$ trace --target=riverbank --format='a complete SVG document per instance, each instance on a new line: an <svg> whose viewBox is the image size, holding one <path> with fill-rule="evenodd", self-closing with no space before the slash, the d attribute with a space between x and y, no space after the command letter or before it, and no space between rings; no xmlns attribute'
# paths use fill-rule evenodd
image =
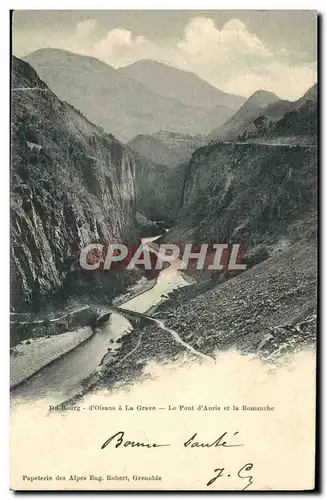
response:
<svg viewBox="0 0 327 500"><path fill-rule="evenodd" d="M28 398L37 401L44 398L56 404L69 400L77 394L83 394L85 389L94 378L98 381L98 376L101 375L101 368L105 365L104 361L115 359L120 355L120 350L124 337L137 335L137 331L132 329L130 321L124 317L122 312L110 309L110 304L104 305L101 312L106 315L108 314L107 321L95 328L95 334L82 345L77 346L68 353L40 369L36 375L32 375L26 383L21 383L19 387L12 392L12 401L19 402ZM119 305L121 310L132 311L143 314L160 301L176 288L187 287L188 283L183 278L178 270L167 268L159 273L158 279L145 283L139 288L131 290L132 294L128 299Z"/></svg>
<svg viewBox="0 0 327 500"><path fill-rule="evenodd" d="M75 309L71 309L64 311L60 311L57 316L39 319L35 317L33 319L19 318L16 314L13 320L11 315L10 328L10 347L13 349L23 343L27 344L33 342L37 339L44 339L53 337L85 327L94 327L96 324L96 320L99 315L100 310L99 306L91 305L82 305Z"/></svg>
<svg viewBox="0 0 327 500"><path fill-rule="evenodd" d="M94 309L94 306L84 306L74 311L70 311L58 317L45 320L39 320L27 321L17 320L15 326L25 330L32 329L33 333L40 336L25 339L13 346L10 352L10 388L13 388L27 380L41 369L75 349L91 338L95 333L96 324L102 316L106 314L106 307ZM115 305L121 305L152 289L156 283L156 279L132 286L130 292L118 298ZM73 330L60 333L55 333L59 329L67 329L68 325L78 327ZM82 320L94 325L89 326L78 325L78 322Z"/></svg>
<svg viewBox="0 0 327 500"><path fill-rule="evenodd" d="M127 302L137 297L145 292L150 290L155 286L157 282L157 278L151 279L153 280L148 280L145 278L141 278L135 285L131 286L127 292L127 293L117 297L118 298L113 300L113 305L118 307ZM142 281L145 280L141 285L138 283Z"/></svg>
<svg viewBox="0 0 327 500"><path fill-rule="evenodd" d="M83 305L75 309L61 312L58 316L39 319L26 314L22 315L15 313L11 314L11 340L10 363L10 387L13 388L27 380L37 373L43 368L69 353L91 338L95 333L95 329L110 319L112 313L107 311L108 306ZM126 293L113 300L114 306L122 306L154 288L157 283L157 279L148 280L144 276L134 284L128 287ZM149 242L157 237L144 239Z"/></svg>
<svg viewBox="0 0 327 500"><path fill-rule="evenodd" d="M91 327L84 327L76 330L50 337L42 337L24 341L11 350L10 359L10 387L11 389L29 378L45 366L79 346L83 343L91 338L94 333Z"/></svg>
<svg viewBox="0 0 327 500"><path fill-rule="evenodd" d="M316 274L315 245L310 241L301 242L230 280L219 284L209 280L191 285L185 281L180 271L171 266L161 271L155 283L145 283L146 292L142 286L126 301L120 304L120 310L108 310L108 319L84 345L74 348L71 353L43 368L15 393L21 400L27 397L38 400L41 396L59 403L82 397L88 392L101 388L123 386L145 376L146 368L149 363L185 362L189 364L192 360L214 358L224 351L231 350L269 360L280 359L286 354L295 350L314 346L315 339L316 285ZM140 328L131 325L128 314L133 312L141 318L146 315L152 314L153 324Z"/></svg>

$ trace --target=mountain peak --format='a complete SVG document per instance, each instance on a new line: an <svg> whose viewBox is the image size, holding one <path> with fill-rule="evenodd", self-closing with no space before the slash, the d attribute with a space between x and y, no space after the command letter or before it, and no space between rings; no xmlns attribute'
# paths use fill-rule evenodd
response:
<svg viewBox="0 0 327 500"><path fill-rule="evenodd" d="M61 59L64 63L70 60L75 63L78 62L87 61L91 64L95 64L99 66L103 66L105 68L114 69L113 67L102 61L92 56L81 54L76 53L62 49L47 47L49 48L42 48L36 50L24 57L24 60L32 64L35 59L39 62L42 60L47 61L47 59L56 63L60 62Z"/></svg>
<svg viewBox="0 0 327 500"><path fill-rule="evenodd" d="M140 69L144 70L145 69L166 72L167 76L172 73L178 74L183 73L187 75L191 75L195 78L201 81L201 78L191 71L184 69L180 69L168 64L154 60L145 58L134 62L129 65L123 66L117 69L124 71L128 69L126 68Z"/></svg>
<svg viewBox="0 0 327 500"><path fill-rule="evenodd" d="M310 100L316 102L317 102L318 96L318 86L316 82L312 87L309 88L306 92L297 102L300 106L301 105L307 101Z"/></svg>
<svg viewBox="0 0 327 500"><path fill-rule="evenodd" d="M257 90L247 99L246 103L249 104L261 107L266 107L267 105L277 101L281 99L278 96L272 92L264 90Z"/></svg>
<svg viewBox="0 0 327 500"><path fill-rule="evenodd" d="M121 69L134 66L140 66L149 65L156 66L173 68L174 69L178 69L171 66L169 65L158 61L146 58L142 58L142 59L135 61L135 62L125 66L120 67L119 69Z"/></svg>
<svg viewBox="0 0 327 500"><path fill-rule="evenodd" d="M221 126L216 129L209 135L209 139L214 139L221 138L225 140L234 140L239 135L244 132L248 126L255 118L261 114L263 109L267 108L268 105L279 102L280 98L273 93L265 90L258 90L253 93L233 116Z"/></svg>

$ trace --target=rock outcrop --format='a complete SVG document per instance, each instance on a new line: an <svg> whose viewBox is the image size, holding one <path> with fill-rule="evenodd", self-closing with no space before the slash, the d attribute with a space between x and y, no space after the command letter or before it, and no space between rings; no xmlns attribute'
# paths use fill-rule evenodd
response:
<svg viewBox="0 0 327 500"><path fill-rule="evenodd" d="M19 308L39 297L52 294L62 286L73 259L84 246L95 241L121 240L133 236L135 216L135 160L131 151L112 136L106 134L98 127L89 122L82 114L66 103L59 100L41 79L30 65L14 57L12 67L12 142L11 199L12 305Z"/></svg>
<svg viewBox="0 0 327 500"><path fill-rule="evenodd" d="M273 103L265 108L261 115L248 123L246 132L234 142L229 143L220 141L213 142L196 150L185 169L181 207L174 230L165 236L165 240L222 243L240 243L248 251L257 248L262 258L267 254L265 246L283 240L291 244L299 240L305 232L315 232L316 227L317 153L317 133L318 117L317 89L314 85L302 98L292 104L292 110L288 107L282 118L276 119L281 111L280 101L271 93L256 93L244 105L235 116L242 113L251 100L254 109L264 105L269 101ZM277 106L278 110L275 114L271 112L272 106ZM269 120L264 112L270 107Z"/></svg>
<svg viewBox="0 0 327 500"><path fill-rule="evenodd" d="M176 217L181 205L181 196L184 179L185 164L183 163L176 165L172 168L168 167L167 165L154 163L146 158L136 155L135 187L136 193L136 203L137 209L149 219L153 221L161 221L165 223L165 227L171 226Z"/></svg>
<svg viewBox="0 0 327 500"><path fill-rule="evenodd" d="M200 148L195 152L186 168L181 210L178 215L175 228L165 236L165 241L178 242L201 242L224 243L228 242L239 243L246 249L287 237L293 242L301 237L303 232L315 228L314 216L316 209L317 151L315 146L251 144L221 144L217 143Z"/></svg>

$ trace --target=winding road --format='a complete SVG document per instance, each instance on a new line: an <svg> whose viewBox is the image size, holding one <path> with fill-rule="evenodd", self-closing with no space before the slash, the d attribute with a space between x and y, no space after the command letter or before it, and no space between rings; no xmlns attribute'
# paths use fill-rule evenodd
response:
<svg viewBox="0 0 327 500"><path fill-rule="evenodd" d="M74 310L70 311L65 314L60 316L60 317L53 318L48 320L50 322L56 322L73 315L80 311L85 310L90 308L89 304L88 306L84 306ZM41 320L23 321L14 321L10 320L11 325L12 324L18 324L22 325L27 324L40 324L44 323L44 319ZM20 316L16 313L11 313L11 316L15 316L13 315Z"/></svg>
<svg viewBox="0 0 327 500"><path fill-rule="evenodd" d="M14 91L20 91L33 90L37 90L47 92L51 91L47 88L33 87L16 87L11 89L12 93Z"/></svg>

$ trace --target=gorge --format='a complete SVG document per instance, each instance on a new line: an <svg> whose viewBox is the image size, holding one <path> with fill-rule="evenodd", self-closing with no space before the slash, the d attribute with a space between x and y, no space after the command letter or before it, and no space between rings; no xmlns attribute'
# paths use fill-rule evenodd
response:
<svg viewBox="0 0 327 500"><path fill-rule="evenodd" d="M12 58L11 258L13 354L17 344L64 333L77 324L63 319L85 309L95 308L79 325L91 328L93 333L86 342L33 377L26 387L35 388L41 379L45 391L54 387L59 402L83 391L85 379L97 374L101 384L128 379L140 373L149 360L173 358L182 354L212 359L216 350L236 345L251 352L266 349L267 356L276 351L288 331L287 345L291 347L293 339L310 343L314 335L314 291L317 190L317 95L314 89L291 109L288 104L282 114L275 116L276 96L260 94L260 105L255 111L252 105L259 97L236 105L251 110L239 128L235 108L224 124L236 123L234 137L212 137L214 109L201 132L189 118L190 108L182 117L178 106L178 127L167 130L160 129L163 118L152 121L149 129L136 132L139 124L132 126L134 137L125 137L125 145L106 128L112 123L86 109L80 111L62 98L68 87L62 82L58 98L51 84L59 84L56 65L60 59L56 51L50 77L44 53L27 58L32 64L36 57L40 72L47 76L44 82L27 62ZM78 264L80 250L90 244L139 244L144 236L158 237L158 244L241 244L248 270L237 276L227 270L202 273L181 273L164 266L162 271L149 275L140 267L132 271L121 268L111 273L83 273ZM109 307L127 291L127 301L119 306L140 315L146 321L141 327L131 327L131 322ZM79 55L77 68L81 68L82 87L91 89L83 71L91 66L97 74L118 75ZM174 106L165 104L156 96L155 101L165 108L165 128L174 118ZM122 130L129 117L121 106L117 128ZM203 119L205 111L197 109L193 122ZM281 269L288 284L290 296L280 279ZM131 292L131 287L143 280L138 292ZM150 96L134 82L131 88ZM107 356L107 361L99 372L99 362ZM125 74L123 88L128 90L128 78ZM69 385L66 374L74 372ZM60 317L58 330L52 327ZM256 287L256 275L262 281ZM254 312L253 304L263 313ZM90 355L93 363L86 367Z"/></svg>

